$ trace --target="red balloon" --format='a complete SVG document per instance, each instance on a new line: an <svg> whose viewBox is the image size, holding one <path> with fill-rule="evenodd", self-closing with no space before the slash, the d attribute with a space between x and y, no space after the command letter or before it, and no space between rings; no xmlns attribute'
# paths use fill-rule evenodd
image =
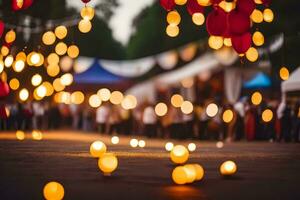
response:
<svg viewBox="0 0 300 200"><path fill-rule="evenodd" d="M3 21L0 20L0 38L1 38L4 31L5 26L3 22Z"/></svg>
<svg viewBox="0 0 300 200"><path fill-rule="evenodd" d="M165 10L169 11L174 9L175 5L175 1L173 0L160 0L160 4Z"/></svg>
<svg viewBox="0 0 300 200"><path fill-rule="evenodd" d="M187 5L187 9L190 15L193 15L195 13L203 13L204 11L204 7L198 4L197 0L188 0Z"/></svg>
<svg viewBox="0 0 300 200"><path fill-rule="evenodd" d="M16 0L12 0L12 10L16 11L21 10L24 3L23 1L23 3L19 8L18 3L18 1Z"/></svg>
<svg viewBox="0 0 300 200"><path fill-rule="evenodd" d="M0 81L0 97L6 97L9 93L9 87L7 83L2 81Z"/></svg>
<svg viewBox="0 0 300 200"><path fill-rule="evenodd" d="M233 10L229 13L228 20L230 34L235 35L240 35L248 31L249 31L251 23L250 21L250 17L242 12Z"/></svg>
<svg viewBox="0 0 300 200"><path fill-rule="evenodd" d="M91 1L89 0L80 0L84 3L87 3Z"/></svg>
<svg viewBox="0 0 300 200"><path fill-rule="evenodd" d="M256 5L254 1L255 0L238 0L237 3L237 9L239 12L243 12L243 13L248 15L249 17L255 8L256 6Z"/></svg>
<svg viewBox="0 0 300 200"><path fill-rule="evenodd" d="M263 4L263 5L267 6L271 6L270 5L272 1L273 0L262 0Z"/></svg>
<svg viewBox="0 0 300 200"><path fill-rule="evenodd" d="M228 24L227 20L228 16L228 14L224 11L221 9L216 9L211 12L210 12L208 16L207 15L206 26L207 30L210 35L221 36L222 36L227 32Z"/></svg>
<svg viewBox="0 0 300 200"><path fill-rule="evenodd" d="M34 0L24 0L24 3L22 9L26 9L32 5L33 1Z"/></svg>
<svg viewBox="0 0 300 200"><path fill-rule="evenodd" d="M242 54L246 53L247 51L251 46L252 41L252 37L251 33L248 32L242 35L234 36L231 37L232 45L235 50L237 53Z"/></svg>
<svg viewBox="0 0 300 200"><path fill-rule="evenodd" d="M212 4L218 4L222 1L224 0L211 0Z"/></svg>

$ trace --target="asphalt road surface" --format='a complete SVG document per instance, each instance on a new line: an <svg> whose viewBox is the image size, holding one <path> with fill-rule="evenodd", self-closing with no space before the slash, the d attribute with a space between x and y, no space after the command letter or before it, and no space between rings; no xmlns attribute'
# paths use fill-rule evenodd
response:
<svg viewBox="0 0 300 200"><path fill-rule="evenodd" d="M0 132L0 200L38 200L43 199L43 186L50 181L58 181L65 187L65 199L76 200L122 200L126 199L135 200L267 200L300 200L300 144L294 144L258 142L249 143L245 142L225 143L223 148L217 148L215 142L196 142L197 150L191 154L188 163L199 163L205 168L205 176L203 180L189 185L179 186L175 185L171 178L171 173L174 167L169 158L169 153L163 148L167 140L159 140L143 138L146 142L146 148L133 148L129 146L129 137L120 137L119 145L112 145L109 136L101 136L97 134L65 131L45 132L41 141L33 141L29 133L23 141L16 140L15 133L6 133ZM98 138L108 145L108 150L116 154L119 161L118 169L109 177L105 177L98 168L97 161L89 155L89 145ZM238 166L238 173L231 178L224 178L219 175L219 165L225 160L234 160ZM190 141L173 141L174 143L187 145Z"/></svg>

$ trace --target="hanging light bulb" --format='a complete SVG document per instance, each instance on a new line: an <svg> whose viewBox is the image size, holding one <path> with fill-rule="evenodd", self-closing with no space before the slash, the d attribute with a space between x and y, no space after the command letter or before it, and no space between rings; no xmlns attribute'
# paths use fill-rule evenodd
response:
<svg viewBox="0 0 300 200"><path fill-rule="evenodd" d="M79 23L78 26L78 30L79 28L80 32L85 33L87 33L91 30L92 26L91 22L90 21L86 19L82 19Z"/></svg>
<svg viewBox="0 0 300 200"><path fill-rule="evenodd" d="M66 27L62 25L55 28L55 34L58 39L64 39L67 35L68 31Z"/></svg>
<svg viewBox="0 0 300 200"><path fill-rule="evenodd" d="M173 25L171 24L167 26L166 31L167 35L171 37L175 37L178 36L179 32L179 27L177 25Z"/></svg>
<svg viewBox="0 0 300 200"><path fill-rule="evenodd" d="M55 50L55 52L59 55L64 55L67 51L67 46L64 42L60 42L56 45Z"/></svg>
<svg viewBox="0 0 300 200"><path fill-rule="evenodd" d="M272 10L268 8L264 10L263 13L263 17L264 21L269 22L269 23L272 22L274 18L274 14Z"/></svg>
<svg viewBox="0 0 300 200"><path fill-rule="evenodd" d="M79 49L76 45L72 45L68 47L67 53L69 56L69 57L73 58L77 58L79 54Z"/></svg>
<svg viewBox="0 0 300 200"><path fill-rule="evenodd" d="M246 53L246 57L249 61L254 62L257 60L259 55L258 56L258 52L256 48L250 47Z"/></svg>
<svg viewBox="0 0 300 200"><path fill-rule="evenodd" d="M94 8L87 6L85 6L85 7L81 9L81 13L80 13L82 18L86 20L92 20L94 16L95 13Z"/></svg>
<svg viewBox="0 0 300 200"><path fill-rule="evenodd" d="M211 48L216 50L220 49L223 45L223 38L219 36L210 36L208 40L208 43Z"/></svg>
<svg viewBox="0 0 300 200"><path fill-rule="evenodd" d="M262 33L258 31L257 31L253 34L252 38L253 42L256 46L262 46L264 43L264 37Z"/></svg>
<svg viewBox="0 0 300 200"><path fill-rule="evenodd" d="M55 34L51 31L48 31L44 33L42 37L42 40L45 45L50 45L54 44L54 43L56 39L56 38Z"/></svg>
<svg viewBox="0 0 300 200"><path fill-rule="evenodd" d="M181 19L180 15L177 11L173 10L175 11L170 11L167 15L167 22L170 24L174 25L178 25L180 23Z"/></svg>
<svg viewBox="0 0 300 200"><path fill-rule="evenodd" d="M194 13L192 16L192 20L194 24L199 25L199 26L204 24L205 20L205 16L201 13Z"/></svg>

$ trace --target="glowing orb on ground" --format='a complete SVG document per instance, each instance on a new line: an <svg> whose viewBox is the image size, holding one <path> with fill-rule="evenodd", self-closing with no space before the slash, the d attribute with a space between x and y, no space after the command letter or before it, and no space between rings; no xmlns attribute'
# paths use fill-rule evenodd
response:
<svg viewBox="0 0 300 200"><path fill-rule="evenodd" d="M237 171L237 165L232 161L225 161L220 167L220 173L224 176L229 176L235 174Z"/></svg>
<svg viewBox="0 0 300 200"><path fill-rule="evenodd" d="M64 195L64 189L62 185L60 183L56 182L51 182L47 183L44 187L43 192L45 199L50 200L59 200L63 199Z"/></svg>
<svg viewBox="0 0 300 200"><path fill-rule="evenodd" d="M182 164L184 163L188 160L189 156L189 152L188 152L187 148L182 145L176 145L172 150L170 153L170 157L172 161L176 164Z"/></svg>
<svg viewBox="0 0 300 200"><path fill-rule="evenodd" d="M118 165L118 160L116 156L114 154L110 153L105 153L100 157L98 161L98 165L100 169L105 175L109 175L110 174L114 171L115 171Z"/></svg>
<svg viewBox="0 0 300 200"><path fill-rule="evenodd" d="M101 141L97 141L93 142L90 146L90 153L92 156L93 157L98 158L96 157L100 157L106 153L107 148L105 144Z"/></svg>

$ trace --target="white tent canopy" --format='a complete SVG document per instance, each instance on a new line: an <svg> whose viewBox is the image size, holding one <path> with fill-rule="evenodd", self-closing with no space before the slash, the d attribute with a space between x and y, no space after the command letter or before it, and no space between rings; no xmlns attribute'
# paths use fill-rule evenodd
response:
<svg viewBox="0 0 300 200"><path fill-rule="evenodd" d="M282 81L281 88L281 89L283 93L296 91L300 91L300 67L299 67L290 75L289 79L283 82Z"/></svg>

